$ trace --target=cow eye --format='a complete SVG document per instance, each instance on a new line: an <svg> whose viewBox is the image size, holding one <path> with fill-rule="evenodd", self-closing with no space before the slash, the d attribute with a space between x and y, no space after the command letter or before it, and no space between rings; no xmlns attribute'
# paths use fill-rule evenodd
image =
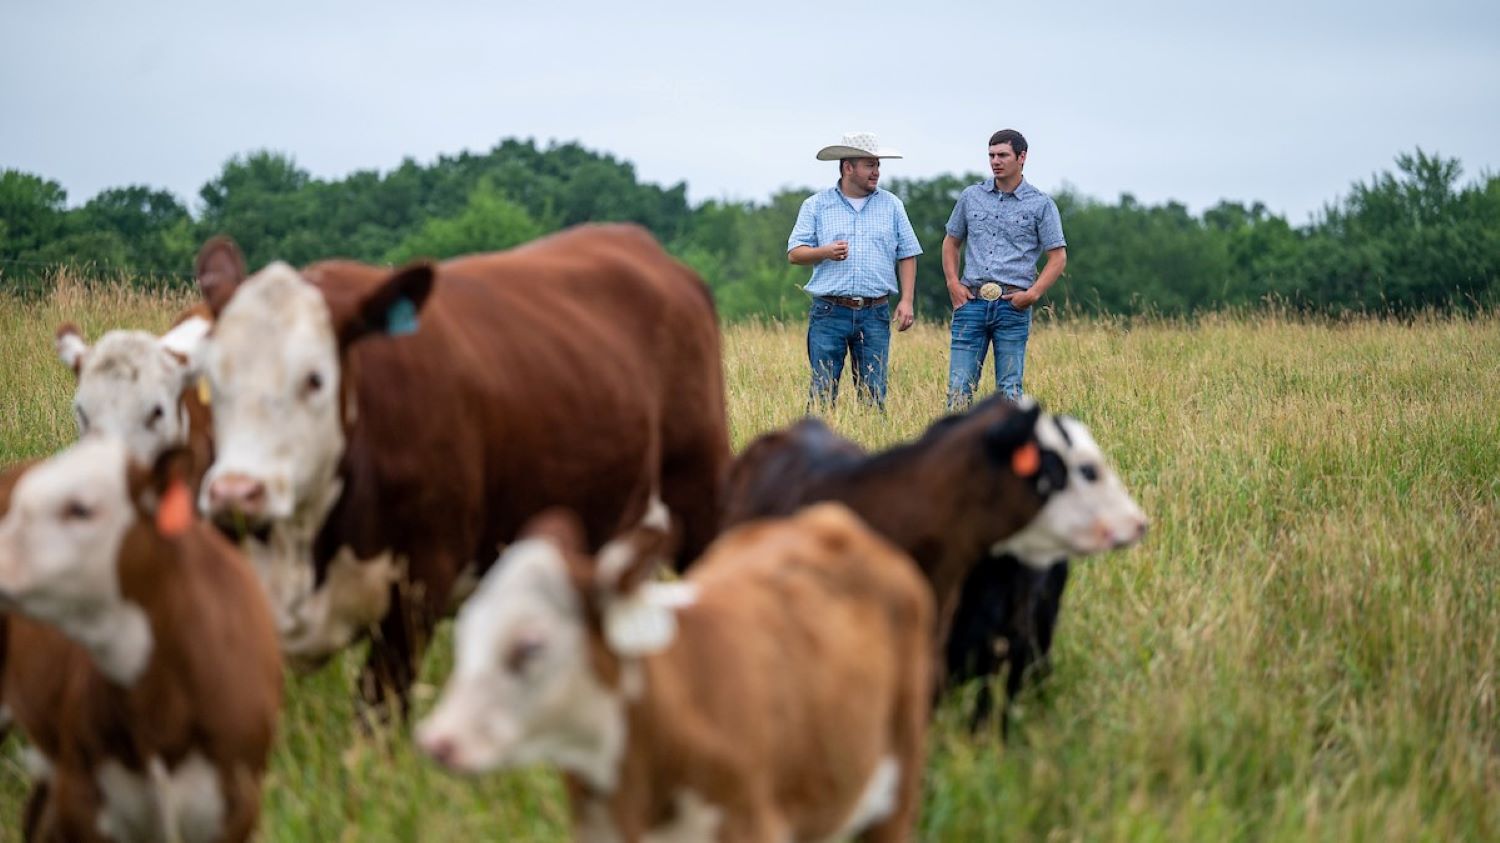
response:
<svg viewBox="0 0 1500 843"><path fill-rule="evenodd" d="M146 421L146 425L148 429L153 429L164 416L164 411L161 405L157 404L152 409Z"/></svg>
<svg viewBox="0 0 1500 843"><path fill-rule="evenodd" d="M1086 464L1080 467L1079 472L1084 480L1091 483L1098 481L1099 473L1097 467L1092 464Z"/></svg>
<svg viewBox="0 0 1500 843"><path fill-rule="evenodd" d="M533 661L543 648L542 641L535 639L523 639L512 644L505 655L504 665L506 670L513 674L519 674L524 671L527 665Z"/></svg>
<svg viewBox="0 0 1500 843"><path fill-rule="evenodd" d="M93 510L78 500L70 500L64 506L62 512L62 519L65 521L81 521L89 519L93 516Z"/></svg>
<svg viewBox="0 0 1500 843"><path fill-rule="evenodd" d="M310 395L319 392L323 385L323 380L321 376L318 372L310 372L306 377L304 384L304 393Z"/></svg>

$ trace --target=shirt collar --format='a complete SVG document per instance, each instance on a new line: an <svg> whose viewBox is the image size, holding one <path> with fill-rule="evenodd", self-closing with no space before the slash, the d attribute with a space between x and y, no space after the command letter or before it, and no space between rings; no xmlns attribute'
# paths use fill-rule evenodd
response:
<svg viewBox="0 0 1500 843"><path fill-rule="evenodd" d="M840 183L836 182L830 189L832 195L853 207L852 201L849 197L842 193ZM863 198L867 200L872 199L884 190L878 187L874 191Z"/></svg>
<svg viewBox="0 0 1500 843"><path fill-rule="evenodd" d="M994 178L990 177L981 183L985 190L992 193L999 193L1016 197L1021 198L1033 189L1028 182L1024 178L1018 185L1014 192L1006 194L996 186Z"/></svg>

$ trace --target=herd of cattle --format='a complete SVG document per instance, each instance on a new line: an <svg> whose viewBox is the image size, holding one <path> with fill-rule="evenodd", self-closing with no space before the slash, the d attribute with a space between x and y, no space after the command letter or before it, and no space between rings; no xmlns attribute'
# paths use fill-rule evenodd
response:
<svg viewBox="0 0 1500 843"><path fill-rule="evenodd" d="M756 439L736 459L729 445L718 321L706 285L635 226L585 226L509 251L391 269L330 260L298 269L276 262L251 275L231 240L210 239L195 264L204 301L164 336L114 330L90 346L74 326L58 329L57 352L78 377L74 405L80 441L51 458L8 468L0 478L0 727L20 730L35 783L20 824L28 841L243 841L253 833L281 702L283 664L312 668L363 637L371 641L357 694L368 710L400 718L435 623L457 610L454 668L435 708L414 730L421 750L449 770L474 774L518 765L549 764L564 773L578 840L906 840L916 821L927 724L935 696L966 678L1007 671L1010 691L1049 647L1069 558L1134 544L1147 522L1079 421L995 398L935 423L919 440L872 455L812 419Z"/></svg>

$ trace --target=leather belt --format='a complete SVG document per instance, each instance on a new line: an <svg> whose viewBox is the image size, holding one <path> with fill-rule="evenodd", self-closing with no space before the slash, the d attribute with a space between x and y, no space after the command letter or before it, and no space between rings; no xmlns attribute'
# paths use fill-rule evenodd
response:
<svg viewBox="0 0 1500 843"><path fill-rule="evenodd" d="M822 295L817 298L837 305L856 310L879 305L888 302L889 294L876 297L852 297L828 295Z"/></svg>
<svg viewBox="0 0 1500 843"><path fill-rule="evenodd" d="M997 282L986 282L980 285L966 285L977 298L988 301L998 300L1005 294L1022 292L1025 288L1016 285Z"/></svg>

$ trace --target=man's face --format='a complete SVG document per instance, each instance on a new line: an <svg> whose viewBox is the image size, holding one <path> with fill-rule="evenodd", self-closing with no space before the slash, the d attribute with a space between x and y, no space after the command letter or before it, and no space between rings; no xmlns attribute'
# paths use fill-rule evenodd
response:
<svg viewBox="0 0 1500 843"><path fill-rule="evenodd" d="M997 180L1006 182L1022 172L1027 153L1017 156L1009 142L988 146L989 161L992 173Z"/></svg>
<svg viewBox="0 0 1500 843"><path fill-rule="evenodd" d="M875 191L877 187L880 173L880 160L875 158L854 159L850 165L845 168L844 182L847 187L851 188L850 192L860 195L866 195Z"/></svg>

